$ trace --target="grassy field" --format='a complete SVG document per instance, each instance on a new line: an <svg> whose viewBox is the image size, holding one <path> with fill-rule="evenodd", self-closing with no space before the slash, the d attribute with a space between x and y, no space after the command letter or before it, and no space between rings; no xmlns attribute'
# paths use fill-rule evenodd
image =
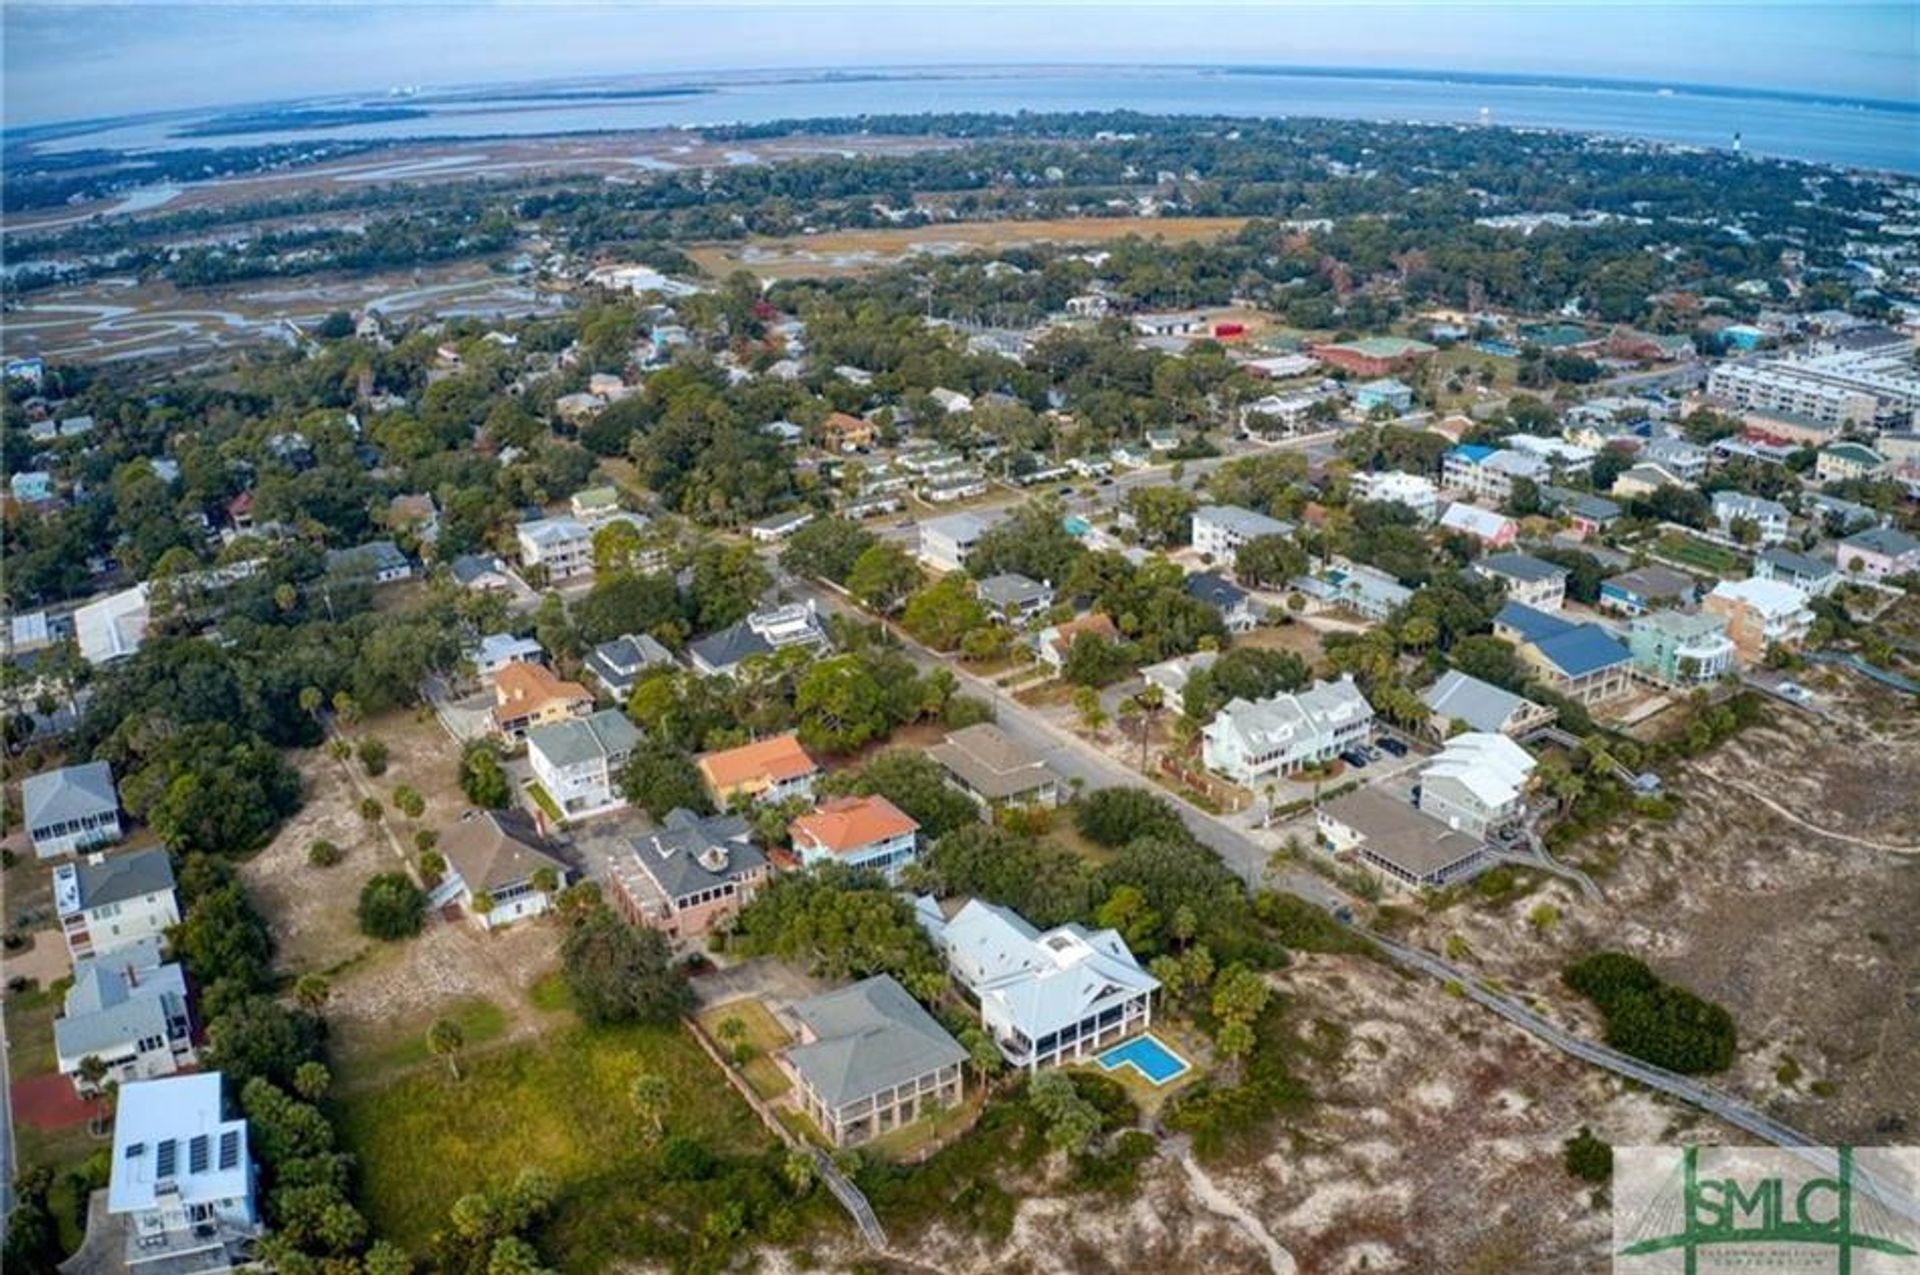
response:
<svg viewBox="0 0 1920 1275"><path fill-rule="evenodd" d="M905 229L856 230L695 246L686 253L711 275L722 276L744 269L766 277L824 277L853 274L898 263L914 252L989 249L1044 242L1101 244L1134 235L1176 243L1212 239L1237 232L1248 220L1240 217L1082 218L949 224Z"/></svg>
<svg viewBox="0 0 1920 1275"><path fill-rule="evenodd" d="M761 1098L772 1101L784 1096L792 1087L792 1082L770 1055L791 1043L792 1038L759 999L741 999L710 1007L699 1014L699 1022L724 1051L731 1047L722 1034L722 1025L730 1019L738 1019L746 1030L742 1042L750 1048L751 1055L741 1069L748 1082Z"/></svg>
<svg viewBox="0 0 1920 1275"><path fill-rule="evenodd" d="M543 1169L559 1182L561 1203L549 1231L567 1269L594 1269L615 1252L634 1257L657 1249L643 1233L660 1225L661 1147L649 1141L627 1095L633 1079L643 1070L665 1078L672 1092L666 1134L693 1137L716 1156L760 1155L773 1141L684 1030L676 1027L591 1029L576 1025L548 1033L539 1041L502 1049L468 1060L457 1083L441 1068L417 1068L383 1087L346 1094L341 1103L345 1146L359 1159L364 1185L361 1195L378 1231L419 1252L460 1195L507 1184L524 1168Z"/></svg>
<svg viewBox="0 0 1920 1275"><path fill-rule="evenodd" d="M1711 543L1679 532L1668 532L1661 535L1655 543L1655 549L1661 555L1685 566L1715 575L1729 578L1740 577L1746 574L1749 564L1746 556L1729 548Z"/></svg>

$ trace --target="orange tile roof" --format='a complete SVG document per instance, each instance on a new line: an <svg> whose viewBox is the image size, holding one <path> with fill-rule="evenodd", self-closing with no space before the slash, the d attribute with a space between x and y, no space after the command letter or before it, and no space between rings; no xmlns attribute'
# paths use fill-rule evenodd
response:
<svg viewBox="0 0 1920 1275"><path fill-rule="evenodd" d="M844 854L898 835L917 831L919 825L883 796L839 798L823 803L814 811L795 819L788 830L796 843L804 839L836 854Z"/></svg>
<svg viewBox="0 0 1920 1275"><path fill-rule="evenodd" d="M800 745L795 734L785 734L736 748L702 755L698 760L699 768L711 786L721 792L757 782L770 783L799 778L817 771L819 767Z"/></svg>
<svg viewBox="0 0 1920 1275"><path fill-rule="evenodd" d="M582 684L561 679L544 665L532 662L514 662L501 669L495 676L497 704L494 713L497 720L527 715L555 701L592 703L593 696Z"/></svg>
<svg viewBox="0 0 1920 1275"><path fill-rule="evenodd" d="M1120 641L1121 635L1113 621L1103 613L1093 613L1057 626L1053 640L1054 649L1063 656L1067 653L1079 635L1088 634L1111 641Z"/></svg>

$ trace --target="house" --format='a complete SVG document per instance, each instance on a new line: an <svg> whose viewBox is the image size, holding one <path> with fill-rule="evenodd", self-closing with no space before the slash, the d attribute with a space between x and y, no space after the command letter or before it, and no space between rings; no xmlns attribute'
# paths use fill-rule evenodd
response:
<svg viewBox="0 0 1920 1275"><path fill-rule="evenodd" d="M1210 669L1219 658L1217 652L1203 650L1176 657L1141 668L1140 673L1145 682L1159 689L1167 704L1178 706L1181 702L1186 686L1195 672Z"/></svg>
<svg viewBox="0 0 1920 1275"><path fill-rule="evenodd" d="M1598 604L1601 608L1628 615L1637 615L1656 608L1690 606L1697 599L1697 585L1693 578L1679 571L1659 565L1648 565L1617 574L1601 582Z"/></svg>
<svg viewBox="0 0 1920 1275"><path fill-rule="evenodd" d="M1706 475L1710 457L1708 449L1682 439L1661 437L1649 440L1641 450L1643 460L1656 465L1683 484L1693 485Z"/></svg>
<svg viewBox="0 0 1920 1275"><path fill-rule="evenodd" d="M954 976L979 1007L982 1025L1011 1065L1027 1070L1074 1062L1095 1054L1114 1041L1151 1027L1153 994L1161 984L1140 966L1116 930L1089 931L1074 922L1041 933L1012 910L972 899L951 920L940 921L924 910L918 914Z"/></svg>
<svg viewBox="0 0 1920 1275"><path fill-rule="evenodd" d="M1868 506L1821 493L1806 493L1802 502L1803 511L1809 519L1817 519L1830 535L1843 536L1864 529L1888 524L1887 516Z"/></svg>
<svg viewBox="0 0 1920 1275"><path fill-rule="evenodd" d="M963 569L972 550L994 524L978 514L959 513L925 522L920 526L917 556L928 566L940 572Z"/></svg>
<svg viewBox="0 0 1920 1275"><path fill-rule="evenodd" d="M1352 387L1350 392L1353 405L1360 413L1369 414L1382 407L1396 415L1405 414L1412 409L1414 390L1396 378L1382 378L1364 382Z"/></svg>
<svg viewBox="0 0 1920 1275"><path fill-rule="evenodd" d="M1548 485L1540 488L1542 504L1549 512L1567 521L1577 538L1584 539L1607 529L1622 515L1622 509L1617 503L1596 494Z"/></svg>
<svg viewBox="0 0 1920 1275"><path fill-rule="evenodd" d="M569 508L572 518L591 527L607 522L620 513L619 496L618 490L613 485L601 485L580 490L569 498Z"/></svg>
<svg viewBox="0 0 1920 1275"><path fill-rule="evenodd" d="M483 679L494 678L509 666L522 663L537 663L544 660L545 653L538 641L530 637L524 638L505 633L496 633L483 636L470 655L477 674Z"/></svg>
<svg viewBox="0 0 1920 1275"><path fill-rule="evenodd" d="M970 397L962 393L941 387L936 387L928 391L928 398L937 406L948 414L955 414L971 410L973 404Z"/></svg>
<svg viewBox="0 0 1920 1275"><path fill-rule="evenodd" d="M1249 541L1264 536L1287 536L1293 531L1293 525L1241 507L1212 505L1199 508L1192 516L1191 542L1195 552L1231 567L1237 549Z"/></svg>
<svg viewBox="0 0 1920 1275"><path fill-rule="evenodd" d="M226 1120L222 1074L218 1071L130 1082L119 1088L105 1208L109 1216L125 1219L125 1253L113 1255L132 1273L221 1272L254 1265L253 1242L261 1232L246 1119Z"/></svg>
<svg viewBox="0 0 1920 1275"><path fill-rule="evenodd" d="M1498 732L1469 732L1448 738L1442 752L1421 771L1416 808L1450 827L1483 838L1489 830L1515 823L1525 812L1525 791L1538 762L1508 735Z"/></svg>
<svg viewBox="0 0 1920 1275"><path fill-rule="evenodd" d="M890 974L880 974L843 988L797 1002L789 1010L800 1025L799 1039L776 1057L795 1083L799 1106L834 1146L855 1146L916 1121L922 1113L953 1109L963 1098L963 1070L969 1054Z"/></svg>
<svg viewBox="0 0 1920 1275"><path fill-rule="evenodd" d="M614 854L609 865L614 905L630 922L659 930L672 939L695 940L733 917L770 878L767 857L753 844L749 819L739 813L701 818L681 808L668 813L660 829L627 839L625 853Z"/></svg>
<svg viewBox="0 0 1920 1275"><path fill-rule="evenodd" d="M1783 541L1788 536L1790 516L1786 508L1777 502L1738 491L1722 490L1713 493L1711 499L1711 515L1716 526L1722 534L1738 539L1735 523L1752 523L1761 544L1770 545Z"/></svg>
<svg viewBox="0 0 1920 1275"><path fill-rule="evenodd" d="M594 569L591 528L577 518L564 516L538 519L518 524L515 531L523 566L542 568L551 582L591 573Z"/></svg>
<svg viewBox="0 0 1920 1275"><path fill-rule="evenodd" d="M491 711L491 728L500 738L511 741L525 738L529 730L583 716L592 711L594 701L591 693L580 683L562 679L541 663L517 662L500 669L493 680L497 703Z"/></svg>
<svg viewBox="0 0 1920 1275"><path fill-rule="evenodd" d="M479 593L510 592L514 585L503 560L492 554L468 554L453 559L448 565L449 574L460 587Z"/></svg>
<svg viewBox="0 0 1920 1275"><path fill-rule="evenodd" d="M811 797L813 784L823 771L791 732L734 748L702 754L697 760L697 767L708 792L718 807L727 808L739 798L772 804L793 797Z"/></svg>
<svg viewBox="0 0 1920 1275"><path fill-rule="evenodd" d="M872 422L844 412L837 411L830 414L821 426L823 446L826 450L842 453L872 447L876 436L876 428Z"/></svg>
<svg viewBox="0 0 1920 1275"><path fill-rule="evenodd" d="M95 761L26 777L21 784L20 803L24 823L37 858L44 860L109 844L123 836L117 794L109 762Z"/></svg>
<svg viewBox="0 0 1920 1275"><path fill-rule="evenodd" d="M324 556L324 568L329 574L359 579L368 579L377 584L393 583L411 578L414 565L392 540L380 540L343 550L328 550Z"/></svg>
<svg viewBox="0 0 1920 1275"><path fill-rule="evenodd" d="M796 447L804 440L805 434L804 428L793 422L783 419L778 419L761 426L762 432L773 438L784 447Z"/></svg>
<svg viewBox="0 0 1920 1275"><path fill-rule="evenodd" d="M1458 725L1477 732L1495 732L1517 739L1554 722L1555 711L1494 685L1456 670L1450 670L1422 693L1421 698L1431 714L1428 724L1429 732L1439 738L1446 739Z"/></svg>
<svg viewBox="0 0 1920 1275"><path fill-rule="evenodd" d="M146 939L163 940L167 930L181 921L168 851L155 846L109 858L96 853L82 861L56 867L53 882L54 903L72 959L112 955Z"/></svg>
<svg viewBox="0 0 1920 1275"><path fill-rule="evenodd" d="M1901 576L1920 572L1920 539L1901 531L1886 527L1875 527L1845 538L1836 546L1835 557L1837 565L1849 575L1878 579Z"/></svg>
<svg viewBox="0 0 1920 1275"><path fill-rule="evenodd" d="M753 541L760 543L777 543L814 520L814 514L811 510L797 509L773 515L752 524L749 530Z"/></svg>
<svg viewBox="0 0 1920 1275"><path fill-rule="evenodd" d="M1790 585L1813 597L1827 596L1843 579L1839 565L1776 546L1761 551L1755 558L1752 569L1753 576Z"/></svg>
<svg viewBox="0 0 1920 1275"><path fill-rule="evenodd" d="M55 500L54 477L49 471L38 470L17 472L9 478L9 491L14 502L24 505L36 506L50 504Z"/></svg>
<svg viewBox="0 0 1920 1275"><path fill-rule="evenodd" d="M1539 610L1558 611L1564 604L1566 582L1570 572L1565 568L1522 552L1507 552L1486 557L1475 562L1472 567L1474 573L1503 585L1507 599Z"/></svg>
<svg viewBox="0 0 1920 1275"><path fill-rule="evenodd" d="M1512 544L1518 536L1518 524L1512 518L1462 502L1450 503L1439 519L1439 528L1471 537L1489 548L1504 548Z"/></svg>
<svg viewBox="0 0 1920 1275"><path fill-rule="evenodd" d="M1727 634L1726 617L1706 612L1661 610L1634 617L1629 624L1628 644L1635 672L1658 685L1687 688L1715 680L1734 670L1736 648Z"/></svg>
<svg viewBox="0 0 1920 1275"><path fill-rule="evenodd" d="M1631 688L1628 674L1631 663L1630 651L1607 631L1594 623L1571 624L1555 621L1563 627L1523 641L1517 654L1551 689L1584 705L1597 705L1626 694Z"/></svg>
<svg viewBox="0 0 1920 1275"><path fill-rule="evenodd" d="M1206 604L1217 612L1229 633L1242 634L1256 628L1262 618L1262 610L1249 593L1230 582L1217 573L1209 572L1189 576L1184 583L1183 592L1189 597Z"/></svg>
<svg viewBox="0 0 1920 1275"><path fill-rule="evenodd" d="M1207 322L1207 315L1196 312L1142 312L1131 316L1131 323L1135 332L1142 336L1159 337L1199 335L1204 334Z"/></svg>
<svg viewBox="0 0 1920 1275"><path fill-rule="evenodd" d="M732 675L738 667L748 659L767 656L791 647L804 647L817 653L830 648L831 640L819 618L815 603L810 600L803 604L792 604L753 613L739 623L691 643L688 652L692 666L704 676Z"/></svg>
<svg viewBox="0 0 1920 1275"><path fill-rule="evenodd" d="M403 494L394 496L389 503L386 520L387 527L395 532L410 535L417 545L430 546L437 540L439 528L439 511L431 494Z"/></svg>
<svg viewBox="0 0 1920 1275"><path fill-rule="evenodd" d="M948 781L985 808L1033 804L1051 807L1058 804L1063 781L1038 753L1015 740L994 723L981 723L947 734L943 742L925 751L946 770Z"/></svg>
<svg viewBox="0 0 1920 1275"><path fill-rule="evenodd" d="M455 825L443 832L437 847L448 865L448 873L431 896L435 907L455 902L483 928L489 930L548 912L557 893L567 885L572 870L549 849L532 819L521 811L467 810Z"/></svg>
<svg viewBox="0 0 1920 1275"><path fill-rule="evenodd" d="M1318 576L1301 576L1289 581L1289 588L1333 607L1344 609L1375 622L1384 621L1412 598L1413 592L1391 575L1369 565L1336 558Z"/></svg>
<svg viewBox="0 0 1920 1275"><path fill-rule="evenodd" d="M1522 451L1473 444L1456 446L1446 453L1442 462L1442 485L1467 497L1501 503L1511 498L1515 479L1525 479L1539 486L1544 484L1552 477L1552 467L1547 461Z"/></svg>
<svg viewBox="0 0 1920 1275"><path fill-rule="evenodd" d="M1351 854L1388 880L1414 889L1437 888L1470 878L1488 865L1484 844L1477 836L1458 830L1371 785L1357 789L1316 807L1316 823L1319 836L1334 853Z"/></svg>
<svg viewBox="0 0 1920 1275"><path fill-rule="evenodd" d="M1247 787L1334 759L1342 752L1366 742L1373 732L1374 710L1348 675L1334 682L1318 682L1301 693L1282 693L1257 702L1236 698L1229 702L1204 729L1202 754L1205 766Z"/></svg>
<svg viewBox="0 0 1920 1275"><path fill-rule="evenodd" d="M1432 480L1424 476L1396 471L1365 471L1353 475L1349 481L1349 492L1351 500L1398 504L1412 511L1423 524L1430 524L1436 519L1438 508L1438 489Z"/></svg>
<svg viewBox="0 0 1920 1275"><path fill-rule="evenodd" d="M1815 617L1807 605L1807 596L1792 586L1779 581L1751 578L1740 581L1718 583L1701 602L1703 612L1724 618L1727 634L1742 661L1750 666L1762 663L1769 649L1778 646L1793 650L1803 643Z"/></svg>
<svg viewBox="0 0 1920 1275"><path fill-rule="evenodd" d="M640 740L639 731L617 710L601 710L588 716L536 727L527 732L527 754L535 779L564 818L585 817L623 807L627 804L618 787L619 772Z"/></svg>
<svg viewBox="0 0 1920 1275"><path fill-rule="evenodd" d="M1611 496L1623 500L1649 497L1665 487L1689 487L1689 483L1667 467L1657 463L1645 462L1634 465L1618 474L1609 490Z"/></svg>
<svg viewBox="0 0 1920 1275"><path fill-rule="evenodd" d="M1048 627L1041 631L1035 643L1037 653L1041 661L1059 674L1064 670L1066 660L1074 644L1083 636L1105 643L1116 644L1124 640L1111 618L1095 611L1062 624Z"/></svg>
<svg viewBox="0 0 1920 1275"><path fill-rule="evenodd" d="M73 614L75 636L81 654L90 664L99 665L133 654L143 643L150 623L149 586L144 582L137 586L90 602L78 608Z"/></svg>
<svg viewBox="0 0 1920 1275"><path fill-rule="evenodd" d="M1149 429L1145 436L1150 453L1161 453L1173 451L1181 444L1181 431L1174 429Z"/></svg>
<svg viewBox="0 0 1920 1275"><path fill-rule="evenodd" d="M675 659L671 651L649 634L628 634L597 646L588 654L584 662L589 673L617 700L624 702L645 671L657 667L674 667Z"/></svg>
<svg viewBox="0 0 1920 1275"><path fill-rule="evenodd" d="M1887 459L1878 452L1858 442L1841 441L1821 449L1816 456L1815 479L1823 483L1876 477L1887 469Z"/></svg>
<svg viewBox="0 0 1920 1275"><path fill-rule="evenodd" d="M878 871L893 881L901 869L915 858L919 825L884 796L845 796L822 803L818 808L793 820L788 829L791 847L806 867L834 861L850 868Z"/></svg>
<svg viewBox="0 0 1920 1275"><path fill-rule="evenodd" d="M1002 573L977 582L976 592L982 603L998 618L1012 626L1021 627L1049 611L1054 606L1055 594L1049 582L1037 582L1016 573Z"/></svg>
<svg viewBox="0 0 1920 1275"><path fill-rule="evenodd" d="M107 1068L100 1080L118 1084L172 1074L196 1060L185 973L179 964L162 962L162 940L152 936L105 956L76 960L60 1018L53 1025L57 1067L83 1096L94 1091L94 1084L83 1075L88 1058L96 1059Z"/></svg>

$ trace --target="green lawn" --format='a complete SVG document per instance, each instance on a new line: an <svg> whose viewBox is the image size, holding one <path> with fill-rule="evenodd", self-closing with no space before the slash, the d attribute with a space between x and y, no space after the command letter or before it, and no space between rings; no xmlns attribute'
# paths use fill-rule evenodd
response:
<svg viewBox="0 0 1920 1275"><path fill-rule="evenodd" d="M1745 576L1749 563L1746 556L1728 548L1677 532L1668 532L1657 538L1656 547L1660 554L1684 565L1719 576L1728 577Z"/></svg>
<svg viewBox="0 0 1920 1275"><path fill-rule="evenodd" d="M759 999L742 999L714 1006L699 1014L700 1023L724 1052L732 1047L721 1033L721 1024L736 1017L746 1029L742 1042L751 1048L751 1054L741 1070L750 1085L761 1098L772 1101L784 1096L792 1087L791 1080L770 1055L790 1044L792 1038Z"/></svg>
<svg viewBox="0 0 1920 1275"><path fill-rule="evenodd" d="M54 1071L57 1065L53 1025L63 1003L65 991L70 981L63 978L50 988L30 987L21 991L8 993L5 1004L10 1073L17 1079Z"/></svg>
<svg viewBox="0 0 1920 1275"><path fill-rule="evenodd" d="M509 1183L525 1167L550 1173L561 1186L558 1214L548 1228L548 1247L568 1270L596 1269L618 1252L635 1259L663 1251L660 1231L697 1230L711 1202L698 1197L716 1182L662 1183L659 1147L647 1141L627 1095L634 1076L644 1070L665 1078L672 1090L667 1135L693 1137L718 1156L761 1156L774 1142L683 1028L589 1028L568 1025L527 1044L514 1044L468 1060L457 1083L440 1067L415 1069L382 1087L347 1092L340 1101L343 1141L362 1167L362 1198L376 1230L419 1253L461 1194ZM683 1196L690 1216L677 1216L668 1200Z"/></svg>
<svg viewBox="0 0 1920 1275"><path fill-rule="evenodd" d="M344 1077L352 1081L410 1070L430 1062L441 1065L425 1044L428 1022L414 1030L401 1030L365 1051L340 1059L340 1069ZM449 1019L461 1029L464 1050L472 1051L504 1035L509 1025L508 1015L500 1006L485 998L474 997L457 1002L437 1017Z"/></svg>

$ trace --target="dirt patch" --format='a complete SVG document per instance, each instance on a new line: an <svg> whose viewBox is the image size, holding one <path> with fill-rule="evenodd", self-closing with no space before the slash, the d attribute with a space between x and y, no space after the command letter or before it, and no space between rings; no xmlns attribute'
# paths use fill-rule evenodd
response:
<svg viewBox="0 0 1920 1275"><path fill-rule="evenodd" d="M45 1131L55 1131L83 1126L98 1114L97 1104L78 1098L70 1078L56 1072L16 1078L11 1083L12 1114L21 1124Z"/></svg>
<svg viewBox="0 0 1920 1275"><path fill-rule="evenodd" d="M897 229L840 231L814 235L750 239L735 243L701 245L687 249L687 255L718 278L742 269L767 277L824 277L853 274L893 265L916 254L947 254L1045 243L1105 244L1129 236L1179 243L1213 239L1237 232L1248 220L1237 217L1138 218L1138 217L960 223Z"/></svg>
<svg viewBox="0 0 1920 1275"><path fill-rule="evenodd" d="M1833 722L1784 707L1687 769L1671 786L1680 800L1674 820L1630 819L1583 843L1570 857L1597 874L1607 897L1600 905L1585 903L1560 882L1500 907L1464 903L1423 921L1413 937L1428 948L1465 943L1464 964L1552 1007L1557 1014L1598 1038L1600 1026L1589 1008L1561 987L1557 972L1572 957L1603 947L1639 955L1664 976L1726 1007L1739 1027L1739 1055L1733 1069L1711 1081L1817 1139L1866 1144L1898 1142L1920 1127L1920 856L1872 849L1816 831L1820 828L1893 846L1920 840L1920 719L1888 710L1893 694L1849 676L1832 689ZM1543 934L1528 924L1528 914L1546 901L1562 918ZM1800 820L1787 818L1754 796L1761 793Z"/></svg>

